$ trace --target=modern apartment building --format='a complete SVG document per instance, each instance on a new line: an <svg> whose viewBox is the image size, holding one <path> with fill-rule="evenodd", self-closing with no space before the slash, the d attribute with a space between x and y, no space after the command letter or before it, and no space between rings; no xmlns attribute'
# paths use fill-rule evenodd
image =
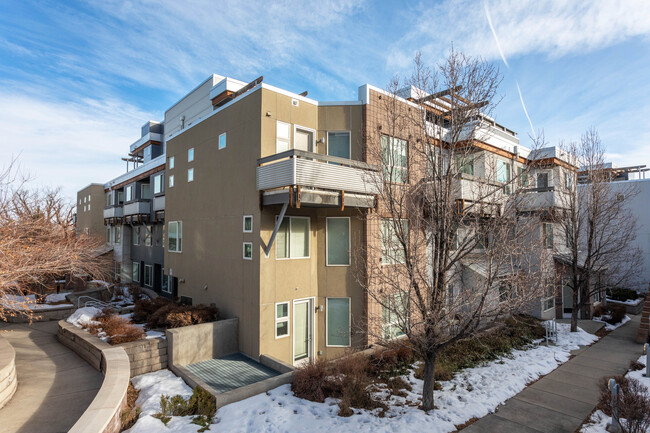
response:
<svg viewBox="0 0 650 433"><path fill-rule="evenodd" d="M77 233L82 233L96 237L104 237L104 229L102 217L104 198L104 184L93 183L78 191L77 195L75 219L75 225Z"/></svg>
<svg viewBox="0 0 650 433"><path fill-rule="evenodd" d="M368 84L360 87L356 101L322 102L262 83L262 79L247 83L214 74L165 112L164 121L144 124L140 139L131 145L130 157L138 167L104 184L106 241L114 245L116 262L124 280L131 280L189 304L215 304L223 317L239 317L239 350L255 358L263 353L293 364L309 359L337 357L350 347L372 343L362 331L370 316L381 317L384 312L369 300L360 281L366 263L362 253L382 228L377 222L379 183L371 181L383 175L364 149L369 140L401 140L407 153L409 137L389 137L380 129L381 98L389 94ZM476 158L463 163L468 167L460 179L459 200L468 199L474 183L495 165L508 180L523 166L533 164L528 183L520 186L531 191L522 209L539 220L539 235L544 237L553 267L566 245L552 214L562 204L558 194L575 191L574 170L567 155L552 147L533 152L521 146L514 132L483 117L484 138L474 143ZM532 307L535 314L544 318L556 317L565 310L556 306L563 293L561 288ZM403 89L397 103L412 107L416 89ZM383 325L392 336L390 316L384 314ZM410 175L407 182L418 182L417 175Z"/></svg>

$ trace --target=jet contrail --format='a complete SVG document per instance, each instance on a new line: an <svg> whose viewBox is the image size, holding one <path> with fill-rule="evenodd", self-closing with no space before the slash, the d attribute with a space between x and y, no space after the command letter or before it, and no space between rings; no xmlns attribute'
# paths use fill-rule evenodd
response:
<svg viewBox="0 0 650 433"><path fill-rule="evenodd" d="M498 50L503 61L507 68L510 69L508 62L506 58L502 49L494 27L492 21L488 6L486 1L484 4L484 8L487 20L493 36L495 40ZM533 137L537 137L532 121L528 113L520 87L517 80L515 78L517 88L522 106L523 110L530 125Z"/></svg>

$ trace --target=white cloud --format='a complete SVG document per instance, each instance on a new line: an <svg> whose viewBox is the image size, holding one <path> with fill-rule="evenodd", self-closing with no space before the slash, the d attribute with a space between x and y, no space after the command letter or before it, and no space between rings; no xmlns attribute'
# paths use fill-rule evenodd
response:
<svg viewBox="0 0 650 433"><path fill-rule="evenodd" d="M434 6L423 8L414 13L412 30L390 47L387 63L392 68L403 68L407 66L403 57L395 53L412 52L419 49L432 58L438 58L448 47L451 40L458 49L474 55L480 55L489 59L508 58L519 55L537 53L552 57L573 53L582 53L603 48L634 37L650 35L650 3L646 0L611 0L577 1L555 0L544 1L530 0L493 0L487 2L493 26L500 42L499 47L490 36L490 26L483 7L474 0L447 0Z"/></svg>
<svg viewBox="0 0 650 433"><path fill-rule="evenodd" d="M61 187L66 196L74 198L77 190L92 182L104 182L122 173L127 166L119 159L128 152L128 146L139 137L139 126L152 116L132 106L116 100L97 100L88 98L74 103L48 99L42 94L28 94L12 92L0 92L0 130L2 134L0 141L0 166L8 164L12 157L19 156L20 168L33 178L34 184Z"/></svg>

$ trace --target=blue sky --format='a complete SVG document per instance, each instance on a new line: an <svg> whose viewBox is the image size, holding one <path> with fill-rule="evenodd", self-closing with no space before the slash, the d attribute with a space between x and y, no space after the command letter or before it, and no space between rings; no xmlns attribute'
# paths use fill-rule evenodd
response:
<svg viewBox="0 0 650 433"><path fill-rule="evenodd" d="M5 165L19 153L21 166L41 184L61 187L70 196L90 182L104 182L123 172L127 146L139 137L139 128L147 119L160 120L165 109L213 72L248 81L263 75L265 82L321 100L356 99L358 86L368 83L384 88L393 75L409 76L415 52L421 51L426 62L433 66L442 59L453 41L455 48L498 64L504 78L500 91L503 97L494 114L496 120L519 133L522 144L530 144L531 125L544 132L548 143L576 139L590 125L598 128L612 160L619 165L650 163L650 2L645 0L613 1L456 0L434 2L334 0L289 2L247 1L62 1L0 1L0 163ZM530 117L530 123L522 107L517 82Z"/></svg>

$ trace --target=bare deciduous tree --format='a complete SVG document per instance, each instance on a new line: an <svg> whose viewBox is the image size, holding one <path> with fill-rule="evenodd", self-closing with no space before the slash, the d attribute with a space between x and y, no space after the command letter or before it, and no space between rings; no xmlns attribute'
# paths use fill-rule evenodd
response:
<svg viewBox="0 0 650 433"><path fill-rule="evenodd" d="M578 312L583 311L583 318L589 318L591 299L596 293L628 284L637 276L641 265L641 252L632 246L636 236L636 218L627 207L627 202L639 193L631 183L622 188L612 189L612 172L605 167L605 149L596 130L592 128L584 133L579 142L570 142L564 146L568 152L576 157L584 183L578 187L578 193L564 195L563 212L560 217L561 224L569 240L568 270L571 288L573 288L571 326L571 331L577 331Z"/></svg>
<svg viewBox="0 0 650 433"><path fill-rule="evenodd" d="M368 333L371 338L381 343L404 341L424 359L423 410L434 409L434 366L437 352L449 344L472 335L498 318L525 311L547 291L550 282L543 280L543 275L548 275L538 257L539 242L531 233L538 222L536 218L519 214L518 205L524 193L528 167L514 150L504 151L486 143L495 130L494 122L486 115L493 108L500 76L494 66L480 59L471 58L453 50L436 70L426 68L418 54L413 75L405 84L394 79L380 100L380 105L366 140L367 161L381 167L383 175L368 181L378 182L380 191L377 213L369 214L370 227L366 250L362 252L367 263L362 280L369 298ZM392 340L403 333L406 340Z"/></svg>
<svg viewBox="0 0 650 433"><path fill-rule="evenodd" d="M74 207L63 197L58 189L31 189L26 179L20 175L15 160L0 173L0 298L7 294L26 295L31 294L56 279L76 274L83 274L98 278L107 277L110 264L96 253L101 246L99 241L86 235L77 235L74 230L73 211ZM8 311L0 302L0 319L4 319Z"/></svg>

